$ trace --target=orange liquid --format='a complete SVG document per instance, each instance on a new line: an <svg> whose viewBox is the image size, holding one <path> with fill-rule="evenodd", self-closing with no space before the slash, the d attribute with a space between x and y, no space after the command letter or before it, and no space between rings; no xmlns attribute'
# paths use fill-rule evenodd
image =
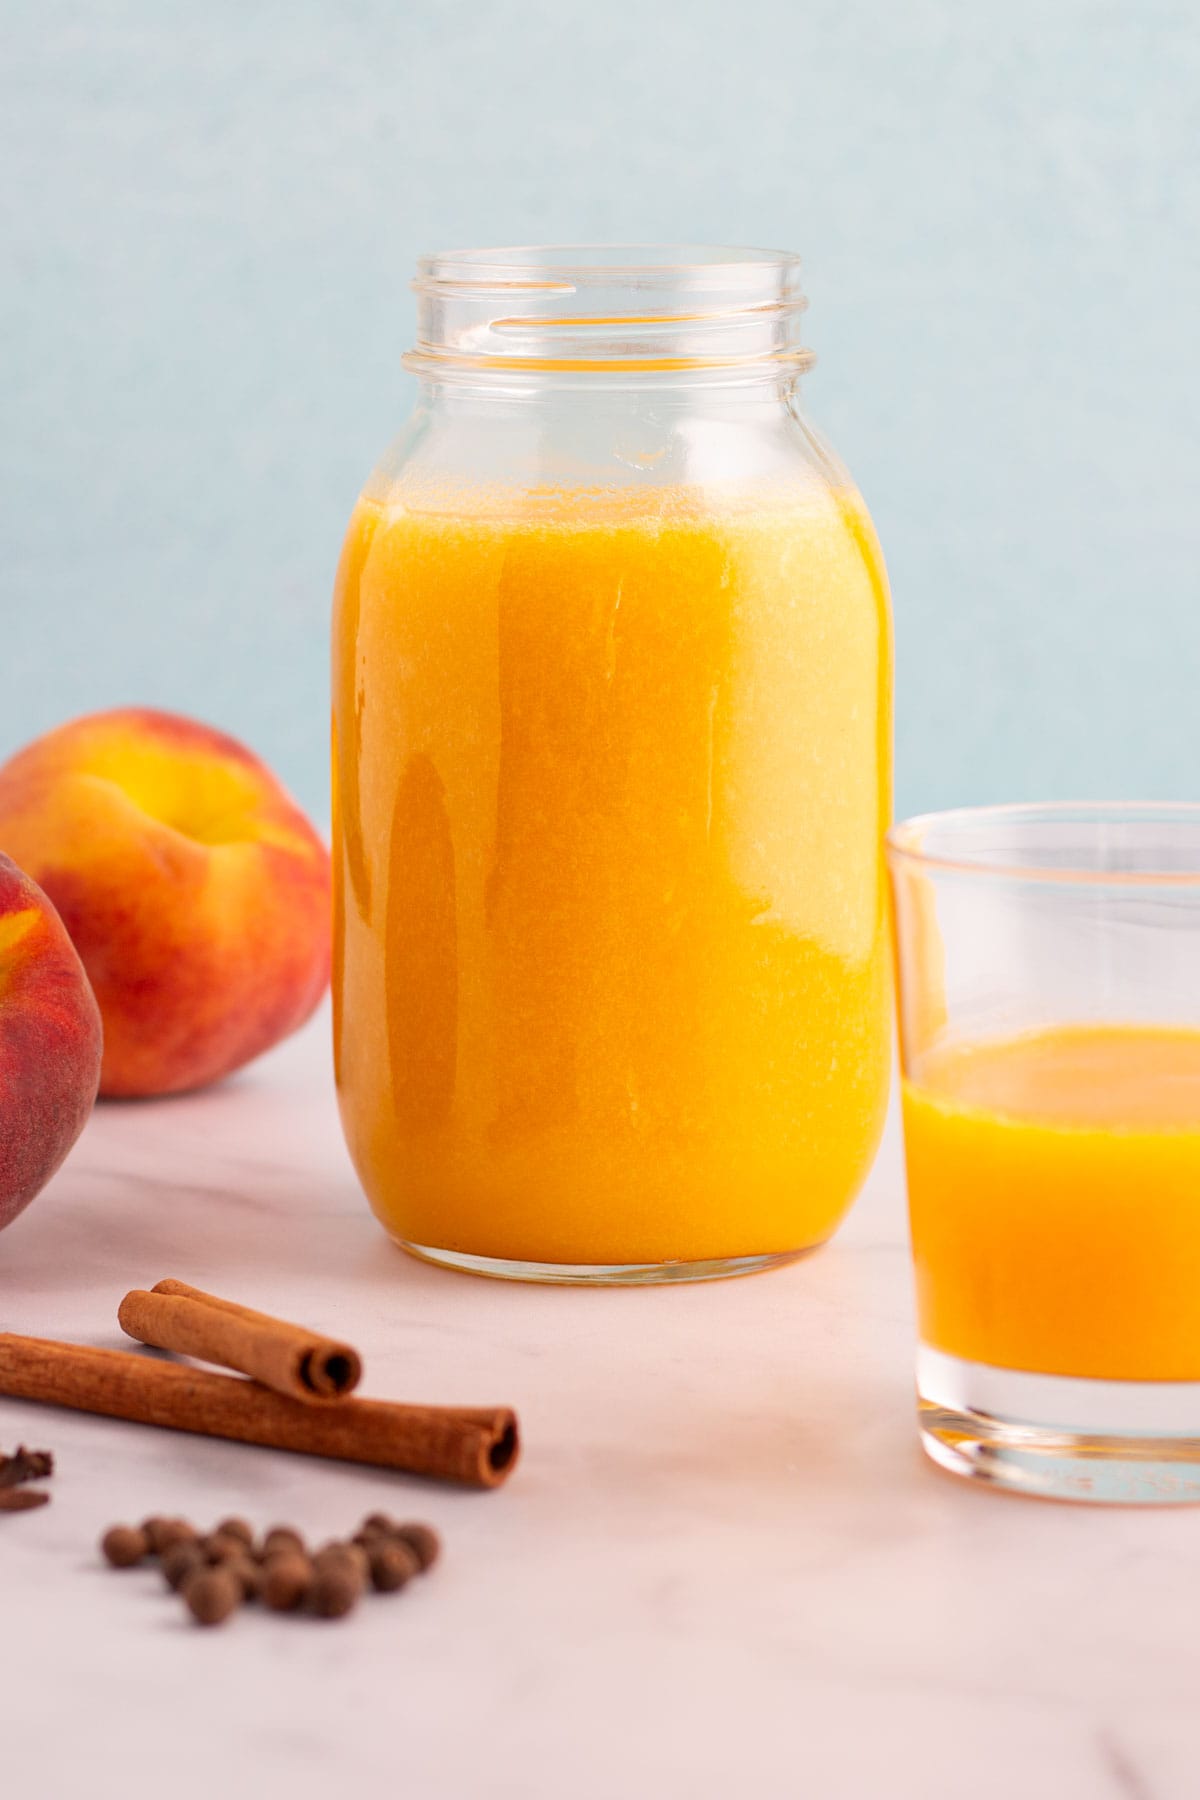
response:
<svg viewBox="0 0 1200 1800"><path fill-rule="evenodd" d="M904 1088L905 1137L920 1328L925 1343L964 1359L1020 1370L1111 1379L1200 1380L1200 1031L1083 1025L949 1049L927 1057Z"/></svg>
<svg viewBox="0 0 1200 1800"><path fill-rule="evenodd" d="M335 621L335 1048L344 1127L365 1190L390 1232L410 1243L517 1261L593 1264L697 1260L789 1251L826 1238L864 1178L879 1137L888 1084L888 999L880 844L890 800L890 649L886 588L874 536L857 495L803 492L771 506L712 513L689 495L551 493L442 513L360 501L342 554Z"/></svg>

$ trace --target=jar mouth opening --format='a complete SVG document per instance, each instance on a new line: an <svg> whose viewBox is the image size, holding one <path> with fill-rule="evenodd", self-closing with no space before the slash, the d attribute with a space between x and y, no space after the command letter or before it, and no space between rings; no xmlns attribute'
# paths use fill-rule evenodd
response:
<svg viewBox="0 0 1200 1800"><path fill-rule="evenodd" d="M419 256L413 288L420 292L434 286L554 288L561 291L582 286L595 286L622 279L643 284L678 286L719 282L771 285L793 271L799 277L800 257L792 252L754 247L677 244L573 244L484 247L441 251Z"/></svg>
<svg viewBox="0 0 1200 1800"><path fill-rule="evenodd" d="M413 287L418 297L417 342L404 364L419 373L442 376L500 371L665 374L687 372L785 369L794 375L811 364L811 354L800 345L799 319L807 304L800 285L800 258L791 252L733 246L618 244L496 247L439 252L419 258Z"/></svg>

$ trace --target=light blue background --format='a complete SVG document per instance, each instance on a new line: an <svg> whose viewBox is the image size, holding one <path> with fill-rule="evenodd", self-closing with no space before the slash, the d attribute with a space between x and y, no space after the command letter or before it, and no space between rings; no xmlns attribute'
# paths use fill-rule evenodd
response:
<svg viewBox="0 0 1200 1800"><path fill-rule="evenodd" d="M1200 11L1188 0L589 0L288 0L6 2L0 126L3 197L0 753L74 712L133 699L194 712L245 736L322 816L326 811L326 613L342 527L359 483L408 409L399 358L412 330L411 268L418 250L474 243L678 238L792 246L805 255L817 365L807 407L859 478L889 558L897 609L899 809L1002 797L1196 795L1200 680Z"/></svg>

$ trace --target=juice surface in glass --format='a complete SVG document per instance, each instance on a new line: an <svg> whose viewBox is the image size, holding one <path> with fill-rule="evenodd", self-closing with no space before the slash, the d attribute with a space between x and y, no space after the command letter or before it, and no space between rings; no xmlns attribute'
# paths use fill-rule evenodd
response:
<svg viewBox="0 0 1200 1800"><path fill-rule="evenodd" d="M390 1232L405 1243L520 1263L627 1265L788 1253L824 1240L864 1179L881 1131L889 1080L888 985L880 844L890 806L890 644L886 585L873 532L857 494L812 483L728 506L692 489L553 491L456 499L363 498L352 518L339 572L335 625L335 1050L347 1141L369 1199Z"/></svg>
<svg viewBox="0 0 1200 1800"><path fill-rule="evenodd" d="M920 1332L923 1343L966 1361L1040 1373L1111 1380L1200 1380L1200 1031L1166 1027L1078 1025L938 1050L924 1055L903 1087L903 1106Z"/></svg>

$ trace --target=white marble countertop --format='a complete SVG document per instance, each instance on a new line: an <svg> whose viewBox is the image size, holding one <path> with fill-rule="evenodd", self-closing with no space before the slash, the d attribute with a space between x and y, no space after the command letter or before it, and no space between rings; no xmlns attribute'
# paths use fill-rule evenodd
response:
<svg viewBox="0 0 1200 1800"><path fill-rule="evenodd" d="M806 1262L752 1279L642 1292L516 1287L443 1273L408 1260L383 1237L358 1194L338 1132L322 1021L226 1088L180 1101L102 1106L62 1174L0 1242L0 1327L117 1345L116 1304L126 1288L172 1274L355 1339L368 1365L364 1391L395 1398L515 1404L525 1433L522 1465L497 1493L460 1492L374 1472L0 1400L0 1445L49 1445L59 1458L51 1507L0 1519L0 1778L6 1792L56 1800L261 1795L533 1800L757 1796L1167 1800L1199 1791L1200 1518L1193 1510L1087 1510L978 1492L928 1467L916 1447L911 1396L911 1315L897 1138L891 1133L867 1192L835 1243ZM432 1520L445 1535L445 1562L407 1595L370 1601L344 1625L245 1613L219 1633L196 1630L153 1572L110 1573L94 1551L103 1526L153 1511L186 1513L204 1526L233 1511L331 1536L378 1507Z"/></svg>

